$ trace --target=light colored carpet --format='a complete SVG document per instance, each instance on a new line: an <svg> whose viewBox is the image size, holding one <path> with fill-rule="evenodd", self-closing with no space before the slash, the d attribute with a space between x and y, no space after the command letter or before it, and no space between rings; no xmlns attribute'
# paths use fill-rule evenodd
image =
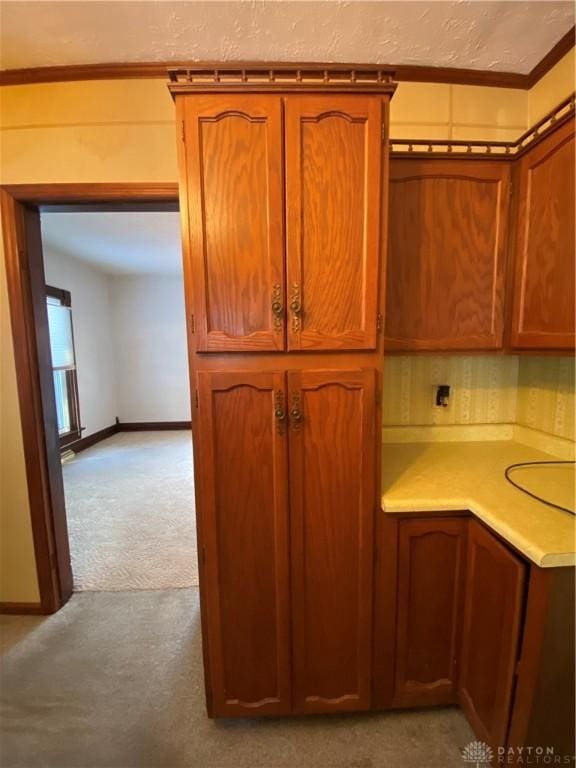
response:
<svg viewBox="0 0 576 768"><path fill-rule="evenodd" d="M324 717L221 721L209 721L205 715L201 658L198 589L145 592L77 593L59 613L49 618L0 617L0 628L12 628L11 636L20 638L4 656L1 686L3 730L1 736L0 764L5 768L462 768L461 749L474 738L460 711L453 709Z"/></svg>
<svg viewBox="0 0 576 768"><path fill-rule="evenodd" d="M67 515L75 590L125 590L181 588L198 584L191 432L182 431L120 433L80 453L72 460L63 465Z"/></svg>

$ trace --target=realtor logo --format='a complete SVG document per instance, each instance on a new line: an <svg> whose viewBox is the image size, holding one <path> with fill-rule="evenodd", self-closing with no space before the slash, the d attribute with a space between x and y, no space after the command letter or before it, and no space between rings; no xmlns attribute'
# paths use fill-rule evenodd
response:
<svg viewBox="0 0 576 768"><path fill-rule="evenodd" d="M490 764L493 759L493 750L485 742L479 741L473 741L466 745L466 746L462 751L462 758L465 763L471 764L478 768L482 765L486 764Z"/></svg>

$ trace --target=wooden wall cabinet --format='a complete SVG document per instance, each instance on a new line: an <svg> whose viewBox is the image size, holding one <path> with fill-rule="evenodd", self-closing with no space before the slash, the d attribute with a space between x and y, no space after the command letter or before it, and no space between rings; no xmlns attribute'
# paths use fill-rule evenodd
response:
<svg viewBox="0 0 576 768"><path fill-rule="evenodd" d="M385 344L387 351L490 350L502 347L504 324L504 295L510 183L509 163L460 159L448 160L421 160L393 158L390 165L390 193Z"/></svg>
<svg viewBox="0 0 576 768"><path fill-rule="evenodd" d="M510 343L514 350L562 350L573 349L575 344L575 178L574 119L563 125L525 154L518 162L518 205L514 254L515 258L512 321Z"/></svg>
<svg viewBox="0 0 576 768"><path fill-rule="evenodd" d="M197 352L259 352L289 350L375 350L377 342L381 217L382 138L385 115L382 97L355 95L208 94L186 99L183 106L190 264L194 289L194 339Z"/></svg>

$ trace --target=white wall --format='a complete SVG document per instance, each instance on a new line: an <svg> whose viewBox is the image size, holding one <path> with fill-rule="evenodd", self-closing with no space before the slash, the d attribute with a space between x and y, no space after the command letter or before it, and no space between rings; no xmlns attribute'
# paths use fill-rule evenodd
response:
<svg viewBox="0 0 576 768"><path fill-rule="evenodd" d="M182 276L134 276L110 277L111 309L114 335L117 405L117 414L121 422L187 421L191 419L183 280Z"/></svg>
<svg viewBox="0 0 576 768"><path fill-rule="evenodd" d="M114 424L117 414L116 383L114 367L114 353L110 342L113 334L110 318L109 283L107 276L84 262L44 249L44 261L46 284L70 291L72 304L72 313L80 407L80 420L84 430L81 435L85 437Z"/></svg>

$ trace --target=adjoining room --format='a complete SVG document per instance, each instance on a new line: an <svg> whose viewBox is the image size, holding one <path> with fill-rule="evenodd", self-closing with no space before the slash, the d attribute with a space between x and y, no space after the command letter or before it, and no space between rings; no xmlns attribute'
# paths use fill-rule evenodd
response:
<svg viewBox="0 0 576 768"><path fill-rule="evenodd" d="M83 210L41 213L42 239L53 372L70 547L75 591L153 589L188 587L198 583L197 569L186 329L178 211Z"/></svg>

